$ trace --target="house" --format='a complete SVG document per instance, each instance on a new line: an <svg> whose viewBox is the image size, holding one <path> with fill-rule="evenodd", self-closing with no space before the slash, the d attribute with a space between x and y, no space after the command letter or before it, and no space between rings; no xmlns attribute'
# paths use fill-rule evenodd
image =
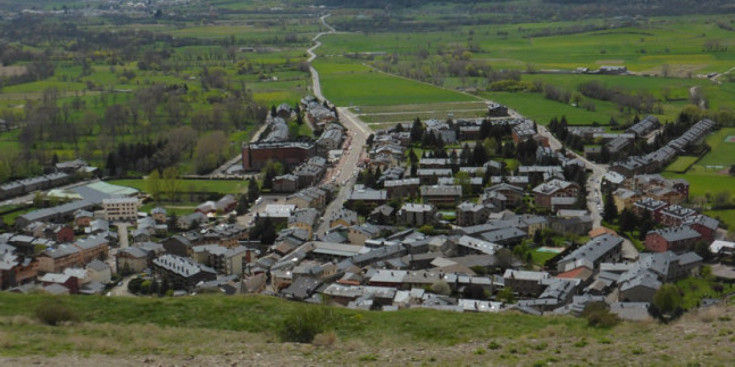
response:
<svg viewBox="0 0 735 367"><path fill-rule="evenodd" d="M317 156L310 158L305 162L300 165L293 170L292 174L298 176L299 187L308 187L316 184L323 176L326 170L326 166L327 162L325 158Z"/></svg>
<svg viewBox="0 0 735 367"><path fill-rule="evenodd" d="M74 213L74 226L77 227L89 227L91 222L93 219L93 213L89 211L85 210L78 210L78 211Z"/></svg>
<svg viewBox="0 0 735 367"><path fill-rule="evenodd" d="M162 244L164 248L166 253L182 257L188 257L192 256L193 252L193 248L194 244L190 240L185 237L181 235L175 235L163 241Z"/></svg>
<svg viewBox="0 0 735 367"><path fill-rule="evenodd" d="M492 205L484 204L477 204L466 201L457 206L456 211L456 223L460 226L471 226L484 223L487 221Z"/></svg>
<svg viewBox="0 0 735 367"><path fill-rule="evenodd" d="M692 209L680 206L675 204L664 208L660 212L660 223L668 227L677 227L683 224L688 217L698 214Z"/></svg>
<svg viewBox="0 0 735 367"><path fill-rule="evenodd" d="M288 228L299 228L307 231L308 235L308 239L311 240L313 233L313 229L320 215L317 209L311 208L306 208L304 209L296 209L293 214L288 220Z"/></svg>
<svg viewBox="0 0 735 367"><path fill-rule="evenodd" d="M437 211L435 206L428 204L405 203L400 209L398 213L398 221L402 224L409 227L420 227L426 224L434 224L437 220Z"/></svg>
<svg viewBox="0 0 735 367"><path fill-rule="evenodd" d="M102 206L106 220L111 221L131 221L137 218L138 209L140 205L138 198L112 198L102 200Z"/></svg>
<svg viewBox="0 0 735 367"><path fill-rule="evenodd" d="M680 252L691 251L696 243L702 239L702 235L691 227L687 225L677 227L654 230L647 233L645 241L645 246L648 251L657 252L663 252L667 251Z"/></svg>
<svg viewBox="0 0 735 367"><path fill-rule="evenodd" d="M153 260L153 271L159 278L167 280L171 284L173 289L191 289L200 282L205 281L212 281L216 279L216 272L215 270L195 262L187 258L169 254L167 254Z"/></svg>
<svg viewBox="0 0 735 367"><path fill-rule="evenodd" d="M348 238L350 243L355 244L363 245L367 239L372 239L377 238L381 230L378 227L368 223L360 225L351 226L348 231Z"/></svg>
<svg viewBox="0 0 735 367"><path fill-rule="evenodd" d="M237 204L237 201L234 195L228 194L218 200L215 204L216 211L220 213L225 214L230 212L234 210Z"/></svg>
<svg viewBox="0 0 735 367"><path fill-rule="evenodd" d="M139 273L150 266L151 266L153 258L153 253L145 250L141 247L128 247L119 250L115 256L117 272L122 274L135 273Z"/></svg>
<svg viewBox="0 0 735 367"><path fill-rule="evenodd" d="M711 242L715 240L715 235L719 226L719 221L705 215L693 215L688 217L684 220L683 224L689 226L700 234L703 240L707 242Z"/></svg>
<svg viewBox="0 0 735 367"><path fill-rule="evenodd" d="M387 180L383 184L389 199L398 198L402 198L415 197L419 195L420 178L405 178L407 179Z"/></svg>
<svg viewBox="0 0 735 367"><path fill-rule="evenodd" d="M541 280L550 278L550 274L546 272L528 271L522 270L506 269L503 276L505 287L510 289L515 293L519 295L526 296L536 297L540 295L546 287L541 282Z"/></svg>
<svg viewBox="0 0 735 367"><path fill-rule="evenodd" d="M435 205L441 207L452 207L458 205L462 195L462 186L458 185L433 185L431 186L421 186L420 189L423 202Z"/></svg>
<svg viewBox="0 0 735 367"><path fill-rule="evenodd" d="M328 200L328 194L326 191L316 187L309 187L286 197L286 203L289 205L293 205L299 208L314 208L321 209L325 207Z"/></svg>
<svg viewBox="0 0 735 367"><path fill-rule="evenodd" d="M77 278L73 276L67 274L53 273L47 273L42 276L37 280L45 287L53 285L58 285L62 286L67 289L69 294L74 294L78 293L79 289L79 282Z"/></svg>
<svg viewBox="0 0 735 367"><path fill-rule="evenodd" d="M491 117L505 117L509 116L508 109L506 106L500 104L494 103L489 103L488 106L488 116Z"/></svg>
<svg viewBox="0 0 735 367"><path fill-rule="evenodd" d="M0 249L0 290L6 289L31 282L37 277L39 262L33 258L15 254L10 251L5 252Z"/></svg>
<svg viewBox="0 0 735 367"><path fill-rule="evenodd" d="M532 138L536 133L535 127L533 122L529 120L526 120L521 123L515 125L512 129L512 138L515 144L520 144L518 143L524 142Z"/></svg>
<svg viewBox="0 0 735 367"><path fill-rule="evenodd" d="M300 188L299 183L299 177L293 174L287 174L283 175L277 176L273 179L273 191L286 193L295 192Z"/></svg>
<svg viewBox="0 0 735 367"><path fill-rule="evenodd" d="M636 201L633 205L632 209L634 213L640 217L647 213L651 219L657 222L661 222L661 211L668 206L668 203L648 197L643 198L643 199Z"/></svg>
<svg viewBox="0 0 735 367"><path fill-rule="evenodd" d="M112 274L110 266L106 263L99 260L93 260L92 262L88 263L86 269L90 280L96 282L104 284L110 283Z"/></svg>
<svg viewBox="0 0 735 367"><path fill-rule="evenodd" d="M448 168L418 168L417 171L417 175L420 180L420 184L435 184L438 182L438 178L443 177L452 177L452 170Z"/></svg>
<svg viewBox="0 0 735 367"><path fill-rule="evenodd" d="M345 227L349 227L358 223L358 214L354 211L344 208L339 208L337 211L333 212L332 216L328 219L329 223L329 228L331 229L340 225Z"/></svg>
<svg viewBox="0 0 735 367"><path fill-rule="evenodd" d="M341 145L342 141L344 137L344 131L341 125L335 124L329 124L319 138L316 143L321 152L326 152L332 150L339 149Z"/></svg>
<svg viewBox="0 0 735 367"><path fill-rule="evenodd" d="M635 191L630 190L625 188L617 188L612 194L615 205L619 213L627 208L631 208L635 202L639 200L639 194Z"/></svg>
<svg viewBox="0 0 735 367"><path fill-rule="evenodd" d="M635 124L626 130L626 133L630 133L634 134L638 138L642 138L646 136L661 126L659 120L654 116L649 115L639 122Z"/></svg>
<svg viewBox="0 0 735 367"><path fill-rule="evenodd" d="M296 209L296 205L290 204L283 205L277 204L268 204L263 212L259 213L255 219L259 222L268 219L275 225L282 223L287 224L289 219L293 214Z"/></svg>
<svg viewBox="0 0 735 367"><path fill-rule="evenodd" d="M389 205L385 204L379 206L372 210L368 217L368 221L375 224L380 225L387 225L395 223L395 208Z"/></svg>
<svg viewBox="0 0 735 367"><path fill-rule="evenodd" d="M177 226L179 229L186 230L198 226L205 224L208 222L207 216L200 212L194 212L194 213L179 217L178 217L177 222Z"/></svg>
<svg viewBox="0 0 735 367"><path fill-rule="evenodd" d="M533 190L536 206L554 211L561 207L568 207L569 202L553 199L573 199L573 204L575 203L580 189L580 187L577 183L565 181L557 179L553 179L550 181L536 186Z"/></svg>
<svg viewBox="0 0 735 367"><path fill-rule="evenodd" d="M482 197L482 202L485 204L491 204L501 210L508 208L514 208L520 205L522 202L524 195L523 189L511 184L505 183L498 183L486 189L485 190Z"/></svg>
<svg viewBox="0 0 735 367"><path fill-rule="evenodd" d="M616 262L621 260L623 239L617 236L609 234L605 234L594 238L565 256L557 262L557 271L562 272L566 272L581 266L587 266L588 268L595 269L603 262Z"/></svg>
<svg viewBox="0 0 735 367"><path fill-rule="evenodd" d="M152 218L156 221L155 222L160 224L162 223L166 223L167 221L167 212L165 208L159 207L157 207L152 209L150 213Z"/></svg>
<svg viewBox="0 0 735 367"><path fill-rule="evenodd" d="M347 197L346 204L353 205L357 202L362 202L368 207L372 209L373 208L386 203L388 199L387 198L387 190L376 190L365 187L361 185L355 185L352 190Z"/></svg>

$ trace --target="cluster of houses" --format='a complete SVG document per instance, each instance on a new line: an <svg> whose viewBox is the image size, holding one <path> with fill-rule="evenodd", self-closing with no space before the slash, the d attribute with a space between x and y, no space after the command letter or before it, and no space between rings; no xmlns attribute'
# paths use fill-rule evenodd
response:
<svg viewBox="0 0 735 367"><path fill-rule="evenodd" d="M74 174L78 172L91 173L95 172L97 168L89 166L84 160L76 159L76 160L61 162L52 167L53 172L46 174L29 178L7 182L0 185L0 200L2 200L27 194L40 190L46 190L66 184L75 180Z"/></svg>
<svg viewBox="0 0 735 367"><path fill-rule="evenodd" d="M308 159L314 157L327 157L329 152L340 148L345 137L344 130L334 112L320 104L312 97L305 97L301 102L306 111L307 121L315 131L321 132L319 139L315 141L294 140L289 134L289 129L286 121L293 113L287 104L283 104L278 107L275 117L269 119L265 135L257 142L244 144L242 151L242 166L244 171L256 171L265 167L268 161L279 161L291 170L298 166Z"/></svg>
<svg viewBox="0 0 735 367"><path fill-rule="evenodd" d="M703 259L692 251L695 242L712 242L716 237L717 221L680 206L690 190L686 182L650 175L627 178L618 172L607 174L604 185L612 185L619 210L626 207L640 215L645 212L661 227L648 233L645 253L639 254L629 242L608 228L594 228L578 183L564 178L569 168L584 169L582 161L547 148L549 143L537 135L533 123L523 119L494 119L491 123L508 125L516 143L532 139L538 143L537 162L554 161L553 165L524 165L508 176L500 162L490 161L478 167L461 167L448 158L420 158L415 176L406 169L405 151L411 144L410 133L401 130L377 131L365 165L382 169L375 188L356 184L347 194L345 207L324 214L325 208L336 197L338 188L331 184L318 185L328 162L320 155L305 155L289 174L274 178L274 190L290 194L263 206L248 227L224 219L237 203L232 195L200 204L192 214L177 217L174 229L167 211L159 207L142 216L135 193L102 183L57 193L90 205L50 220L23 222L17 233L0 235L0 283L3 289L25 292L41 288L50 293L100 293L110 281L110 273L137 274L181 292L252 293L271 294L294 300L318 303L326 301L354 309L389 310L418 307L463 312L498 312L512 309L532 314L580 314L589 303L604 301L611 305L611 311L626 319L641 320L648 318L648 307L660 286L697 272ZM448 140L467 141L477 136L461 127L481 126L473 123L449 124L437 121L427 123L427 130ZM534 242L551 232L561 236L589 236L585 243L566 242L565 247L553 247ZM530 256L513 251L520 245L555 254L543 267L533 265ZM269 222L275 229L275 242L266 244L250 239L251 230ZM111 221L134 222L136 228L124 236L108 229ZM300 143L272 141L248 145L250 160L257 147ZM342 130L325 122L325 134L340 135ZM470 182L457 182L457 172L466 172ZM535 215L521 209L533 206ZM321 105L310 102L309 110ZM277 114L288 112L279 106Z"/></svg>
<svg viewBox="0 0 735 367"><path fill-rule="evenodd" d="M623 160L610 164L610 170L618 173L626 177L630 177L634 175L658 172L675 159L679 154L683 152L689 147L695 145L703 140L703 138L715 128L715 123L707 119L703 119L695 124L679 137L669 142L664 146L653 152L642 156L630 156Z"/></svg>

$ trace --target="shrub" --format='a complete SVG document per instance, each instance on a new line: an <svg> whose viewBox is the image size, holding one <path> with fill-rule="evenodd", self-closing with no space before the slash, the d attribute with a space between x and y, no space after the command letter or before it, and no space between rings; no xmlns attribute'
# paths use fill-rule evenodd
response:
<svg viewBox="0 0 735 367"><path fill-rule="evenodd" d="M329 332L320 333L314 336L312 343L317 346L328 347L333 345L337 340L337 334L333 331L327 331Z"/></svg>
<svg viewBox="0 0 735 367"><path fill-rule="evenodd" d="M49 300L40 305L36 310L35 314L38 319L45 324L52 326L57 326L64 322L73 322L78 320L76 313L68 306L58 300Z"/></svg>
<svg viewBox="0 0 735 367"><path fill-rule="evenodd" d="M318 334L325 332L328 326L333 320L332 311L327 307L320 306L316 307L308 307L300 308L285 318L278 330L278 336L282 342L311 343Z"/></svg>
<svg viewBox="0 0 735 367"><path fill-rule="evenodd" d="M610 312L607 306L604 302L596 302L587 306L582 314L582 316L586 318L589 326L596 327L609 328L618 324L620 320L616 315Z"/></svg>

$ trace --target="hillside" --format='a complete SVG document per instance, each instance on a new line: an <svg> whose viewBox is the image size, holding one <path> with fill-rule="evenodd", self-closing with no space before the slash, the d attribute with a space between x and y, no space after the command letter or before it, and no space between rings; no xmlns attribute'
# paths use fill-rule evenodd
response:
<svg viewBox="0 0 735 367"><path fill-rule="evenodd" d="M318 307L261 296L235 297L206 296L158 299L87 297L53 298L48 296L1 294L0 302L0 365L60 365L93 366L108 364L117 366L134 365L318 365L375 364L390 365L422 364L457 365L495 364L506 365L584 365L597 364L696 365L720 365L731 359L731 348L735 343L734 309L719 307L689 314L671 325L623 323L611 329L589 328L584 320L567 317L539 317L508 313L500 314L466 314L421 310L390 312L360 312L329 307L329 324L334 332L316 340L325 345L280 343L275 333L287 317ZM62 303L75 311L80 321L56 327L40 324L33 315L37 306L49 302L57 306ZM680 347L684 345L697 345L697 350Z"/></svg>

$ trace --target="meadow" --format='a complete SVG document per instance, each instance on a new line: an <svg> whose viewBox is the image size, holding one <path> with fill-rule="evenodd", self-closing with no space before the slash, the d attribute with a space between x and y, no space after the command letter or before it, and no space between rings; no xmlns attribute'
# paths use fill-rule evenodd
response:
<svg viewBox="0 0 735 367"><path fill-rule="evenodd" d="M698 157L686 156L679 156L678 158L666 167L665 171L676 173L684 173L697 161Z"/></svg>
<svg viewBox="0 0 735 367"><path fill-rule="evenodd" d="M704 166L721 167L725 168L735 164L735 142L728 142L724 140L730 136L735 136L735 128L723 128L711 134L706 140L706 143L711 147L711 151L697 164Z"/></svg>
<svg viewBox="0 0 735 367"><path fill-rule="evenodd" d="M335 61L331 59L318 59L312 64L319 71L322 91L331 102L341 106L375 106L446 102L455 102L472 101L476 98L454 91L444 89L431 85L382 73L361 64L345 62L343 60Z"/></svg>
<svg viewBox="0 0 735 367"><path fill-rule="evenodd" d="M237 194L247 192L247 182L242 180L185 180L183 179L179 181L181 192L204 192L228 194ZM120 179L107 181L112 184L131 187L142 191L146 191L146 182L142 179Z"/></svg>

